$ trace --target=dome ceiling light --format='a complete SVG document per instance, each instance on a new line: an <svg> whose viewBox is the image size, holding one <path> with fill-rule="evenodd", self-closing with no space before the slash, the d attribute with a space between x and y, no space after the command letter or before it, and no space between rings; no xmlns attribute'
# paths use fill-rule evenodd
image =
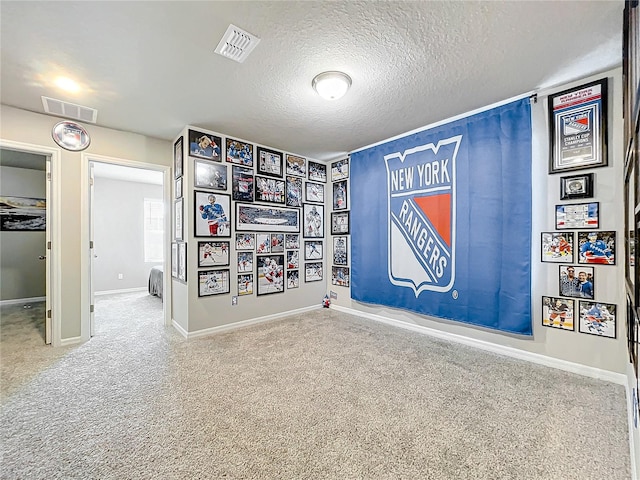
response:
<svg viewBox="0 0 640 480"><path fill-rule="evenodd" d="M345 73L337 71L329 71L318 74L313 80L312 83L313 88L320 96L328 100L337 100L346 94L352 83L351 78Z"/></svg>

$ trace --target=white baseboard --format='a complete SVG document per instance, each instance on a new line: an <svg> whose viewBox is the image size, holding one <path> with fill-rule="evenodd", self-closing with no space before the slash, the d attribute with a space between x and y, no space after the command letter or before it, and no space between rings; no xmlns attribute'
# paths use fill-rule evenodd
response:
<svg viewBox="0 0 640 480"><path fill-rule="evenodd" d="M148 290L148 288L146 287L137 287L133 288L124 289L112 290L102 291L98 292L94 292L94 295L97 296L112 294L127 293L129 293Z"/></svg>
<svg viewBox="0 0 640 480"><path fill-rule="evenodd" d="M61 338L60 346L66 346L83 343L84 341L81 336L77 336L79 337L73 337L62 339Z"/></svg>
<svg viewBox="0 0 640 480"><path fill-rule="evenodd" d="M189 333L180 325L172 318L171 322L173 327L185 338L188 338Z"/></svg>
<svg viewBox="0 0 640 480"><path fill-rule="evenodd" d="M225 332L258 324L302 313L321 308L321 305L315 305L313 306L305 307L278 313L261 317L258 317L230 324L199 330L192 332L188 332L174 321L172 321L173 326L186 338L190 339Z"/></svg>
<svg viewBox="0 0 640 480"><path fill-rule="evenodd" d="M627 385L627 375L587 366L547 356L493 343L414 324L382 316L332 304L331 308L350 314L366 318L441 339L447 340L499 354L566 371L622 385Z"/></svg>
<svg viewBox="0 0 640 480"><path fill-rule="evenodd" d="M640 437L634 421L634 415L637 410L637 405L634 404L634 398L633 393L636 386L635 375L632 364L630 362L627 367L627 381L625 385L627 404L628 419L629 439L630 456L631 464L632 478L637 480L639 472L638 471L638 462L640 459L640 451L636 451L636 437Z"/></svg>
<svg viewBox="0 0 640 480"><path fill-rule="evenodd" d="M41 297L20 298L18 299L0 300L0 306L18 304L23 304L41 302L46 301L46 296Z"/></svg>

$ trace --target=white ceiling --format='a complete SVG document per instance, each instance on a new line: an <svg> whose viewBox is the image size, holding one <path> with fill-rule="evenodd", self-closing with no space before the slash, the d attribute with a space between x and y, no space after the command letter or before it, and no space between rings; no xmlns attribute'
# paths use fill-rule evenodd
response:
<svg viewBox="0 0 640 480"><path fill-rule="evenodd" d="M1 103L41 113L43 95L98 109L98 125L171 140L188 124L322 160L335 159L352 150L472 110L528 92L557 85L621 65L623 1L515 1L467 2L445 1L282 1L54 2L4 1L0 2ZM242 65L212 53L231 22L262 40ZM353 87L341 100L330 102L320 99L311 88L312 77L325 70L342 70L353 78ZM57 73L74 77L84 89L76 95L60 92L50 84Z"/></svg>

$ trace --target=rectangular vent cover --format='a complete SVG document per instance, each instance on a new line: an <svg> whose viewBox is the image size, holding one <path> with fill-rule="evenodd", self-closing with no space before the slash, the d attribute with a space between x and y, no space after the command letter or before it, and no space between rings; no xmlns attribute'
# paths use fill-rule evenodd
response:
<svg viewBox="0 0 640 480"><path fill-rule="evenodd" d="M96 123L98 110L87 107L62 101L48 97L42 96L42 100L45 113L91 123Z"/></svg>
<svg viewBox="0 0 640 480"><path fill-rule="evenodd" d="M215 52L225 57L241 63L246 59L251 52L257 45L261 39L231 24L228 28L215 50Z"/></svg>

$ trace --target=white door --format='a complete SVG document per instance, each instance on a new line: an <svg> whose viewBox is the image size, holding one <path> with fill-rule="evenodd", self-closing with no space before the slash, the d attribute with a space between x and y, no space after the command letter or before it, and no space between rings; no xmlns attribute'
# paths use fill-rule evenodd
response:
<svg viewBox="0 0 640 480"><path fill-rule="evenodd" d="M93 280L93 274L95 265L93 260L97 257L94 242L94 216L93 212L94 200L94 163L90 161L89 166L89 242L90 270L91 274L89 275L90 293L90 336L95 336L95 314L94 310L95 302L95 284Z"/></svg>

